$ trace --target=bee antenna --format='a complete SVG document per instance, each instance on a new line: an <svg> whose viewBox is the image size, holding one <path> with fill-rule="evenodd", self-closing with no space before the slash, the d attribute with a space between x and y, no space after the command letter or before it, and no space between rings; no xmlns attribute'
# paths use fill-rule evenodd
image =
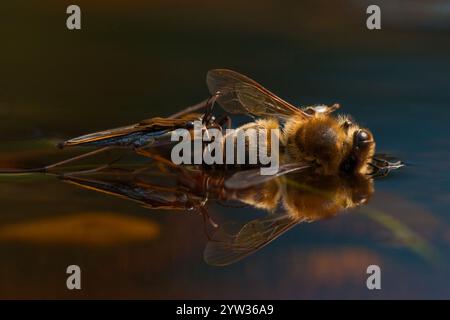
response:
<svg viewBox="0 0 450 320"><path fill-rule="evenodd" d="M335 103L330 107L331 111L329 112L334 111L338 109L341 108L341 104L337 103Z"/></svg>

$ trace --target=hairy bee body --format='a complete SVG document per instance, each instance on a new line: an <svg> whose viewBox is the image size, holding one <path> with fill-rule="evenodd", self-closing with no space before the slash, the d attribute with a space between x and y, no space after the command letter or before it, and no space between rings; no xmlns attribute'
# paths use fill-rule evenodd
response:
<svg viewBox="0 0 450 320"><path fill-rule="evenodd" d="M93 133L65 141L59 146L84 146L107 147L115 146L132 148L140 154L150 154L141 149L152 147L164 146L170 144L172 133L177 129L195 130L195 121L201 121L202 130L209 136L209 129L217 129L222 127L222 121L215 122L211 107L217 102L227 114L245 114L259 119L241 126L236 130L245 131L251 129L257 133L257 141L251 140L250 134L242 144L242 134L227 140L227 135L217 150L222 151L224 158L216 161L216 144L209 145L216 137L207 140L197 146L207 146L208 149L196 148L193 162L198 163L195 159L203 159L204 151L212 150L204 164L212 167L226 165L238 168L256 166L272 166L273 154L279 149L274 167L278 169L280 165L285 165L284 172L292 171L293 164L299 167L313 166L318 173L326 175L351 174L367 174L372 172L375 142L369 130L361 128L345 116L334 116L334 111L339 108L340 104L310 106L298 108L278 97L253 80L232 70L222 69L209 70L207 77L207 83L211 96L201 107L205 109L205 114L201 115L192 112L178 113L176 117L162 118L158 117L142 121L132 125ZM266 135L262 139L260 133L264 131ZM227 152L227 148L234 148L233 152ZM232 146L227 145L229 141L233 142ZM272 139L277 139L277 146ZM244 152L245 160L241 162ZM272 134L276 130L276 135Z"/></svg>
<svg viewBox="0 0 450 320"><path fill-rule="evenodd" d="M281 134L279 138L280 148L280 163L310 162L314 164L318 172L325 175L333 175L343 173L367 174L370 170L369 164L375 152L375 143L370 132L366 129L362 129L356 124L351 122L348 117L344 116L335 117L328 114L319 113L310 118L306 119L299 116L288 119L284 125L280 124L276 118L261 119L245 125L241 129L252 128L264 130L280 129ZM269 134L267 142L267 150L271 150L271 140ZM257 146L247 145L249 151Z"/></svg>

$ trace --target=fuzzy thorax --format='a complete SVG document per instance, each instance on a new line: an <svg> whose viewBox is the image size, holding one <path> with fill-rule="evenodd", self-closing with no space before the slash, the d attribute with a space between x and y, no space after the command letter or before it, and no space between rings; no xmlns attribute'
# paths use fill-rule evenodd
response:
<svg viewBox="0 0 450 320"><path fill-rule="evenodd" d="M293 118L287 121L284 130L284 143L286 147L286 151L291 161L295 162L306 161L315 161L323 174L334 174L338 173L340 164L342 159L348 151L347 136L344 129L334 117L319 114L308 120Z"/></svg>

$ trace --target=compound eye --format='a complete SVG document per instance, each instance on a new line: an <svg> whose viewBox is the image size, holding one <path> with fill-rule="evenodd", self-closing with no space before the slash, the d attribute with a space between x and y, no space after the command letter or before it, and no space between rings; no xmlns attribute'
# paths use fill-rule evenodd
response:
<svg viewBox="0 0 450 320"><path fill-rule="evenodd" d="M369 133L367 131L363 130L359 130L356 135L356 142L358 146L362 146L366 144L366 143L371 141L371 137Z"/></svg>

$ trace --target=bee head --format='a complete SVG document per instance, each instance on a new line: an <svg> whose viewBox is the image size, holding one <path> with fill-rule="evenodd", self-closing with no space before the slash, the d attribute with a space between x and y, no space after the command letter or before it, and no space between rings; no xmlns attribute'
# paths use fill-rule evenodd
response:
<svg viewBox="0 0 450 320"><path fill-rule="evenodd" d="M375 152L375 142L372 133L367 129L361 128L348 120L343 122L342 126L347 132L347 143L349 147L348 151L341 164L340 168L342 173L351 174L355 173L362 174L368 174L370 170L369 164Z"/></svg>

